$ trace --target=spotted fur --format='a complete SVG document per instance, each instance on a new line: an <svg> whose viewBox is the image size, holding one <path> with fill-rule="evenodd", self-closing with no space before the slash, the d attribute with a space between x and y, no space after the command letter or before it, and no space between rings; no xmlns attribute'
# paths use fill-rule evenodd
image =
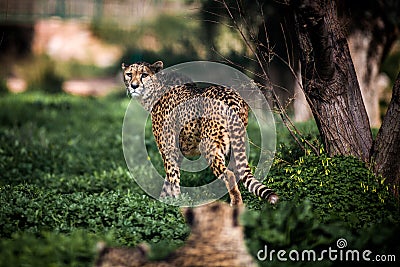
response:
<svg viewBox="0 0 400 267"><path fill-rule="evenodd" d="M253 259L248 253L245 244L243 230L240 224L239 217L243 209L242 207L231 207L225 203L219 202L214 203L200 207L183 209L183 213L191 229L191 232L184 246L169 255L163 261L149 261L147 257L150 249L144 245L140 245L134 248L116 248L101 246L98 258L96 262L96 267L170 267L174 266L179 267L194 266L249 267L256 266Z"/></svg>
<svg viewBox="0 0 400 267"><path fill-rule="evenodd" d="M243 99L234 89L222 86L211 86L204 88L199 87L188 79L175 79L179 74L165 72L161 71L164 65L160 60L152 64L140 62L129 65L122 64L124 81L128 95L139 99L144 108L151 112L153 134L157 143L159 151L162 156L166 173L164 184L160 197L170 196L174 197L180 194L180 164L184 156L202 155L206 158L215 176L224 181L229 193L232 205L242 204L242 198L236 182L240 179L246 188L251 192L260 197L266 199L271 203L277 203L278 195L255 179L250 170L246 155L245 146L246 128L248 121L248 106ZM230 166L226 167L225 158L231 156Z"/></svg>

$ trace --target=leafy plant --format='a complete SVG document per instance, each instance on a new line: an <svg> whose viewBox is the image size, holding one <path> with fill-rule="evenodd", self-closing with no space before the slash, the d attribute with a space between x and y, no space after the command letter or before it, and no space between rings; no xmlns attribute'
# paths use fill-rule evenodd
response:
<svg viewBox="0 0 400 267"><path fill-rule="evenodd" d="M337 244L338 240L345 240L347 246L342 250L345 254L347 250L357 250L361 253L367 249L373 252L373 255L381 254L386 255L397 255L400 245L397 241L397 236L400 232L400 226L381 225L380 227L366 227L358 229L351 229L347 223L341 220L332 220L328 222L322 223L319 217L314 211L315 205L310 201L306 199L297 203L291 202L281 202L276 207L266 206L260 211L248 211L242 217L242 222L244 225L248 248L250 252L261 266L350 266L361 262L346 261L339 260L340 250ZM336 250L336 261L330 260L327 253L323 254L323 250L329 251L329 248ZM292 250L299 252L300 260L290 260L289 255ZM281 261L277 255L279 251L284 251L284 258L288 261ZM315 251L315 258L310 257L308 251ZM306 251L306 257L302 261L303 251ZM388 262L394 265L395 262ZM365 261L361 264L369 263Z"/></svg>
<svg viewBox="0 0 400 267"><path fill-rule="evenodd" d="M151 198L138 186L126 167L121 146L121 132L124 113L128 102L115 95L104 98L81 98L60 94L47 95L38 91L20 94L6 94L0 100L0 266L88 266L93 262L95 254L94 249L97 241L103 240L111 245L134 246L142 242L153 244L152 258L160 259L169 251L184 243L189 231L178 208L157 201ZM275 248L324 248L336 241L339 236L346 238L350 244L364 249L370 247L381 253L379 246L390 252L389 247L397 248L398 244L392 237L398 235L399 210L384 184L367 169L364 164L351 157L338 157L330 158L323 154L319 157L302 153L290 140L287 133L278 125L278 154L264 183L277 191L282 201L276 206L272 206L242 188L244 202L249 211L243 218L249 247L254 255L267 244ZM214 178L210 171L199 174L183 173L182 182L188 186L204 183ZM163 169L156 145L151 140L150 124L148 124L146 145L151 159L159 170ZM148 176L148 170L139 166L132 171L141 177ZM312 133L313 122L298 127L307 127ZM306 138L318 142L312 134ZM253 124L249 129L256 129Z"/></svg>
<svg viewBox="0 0 400 267"><path fill-rule="evenodd" d="M0 244L0 266L4 267L13 266L41 266L45 267L56 266L91 266L95 257L95 247L100 238L83 230L76 230L66 235L53 232L43 232L38 235L34 235L31 233L17 233L13 234L12 239L1 239Z"/></svg>

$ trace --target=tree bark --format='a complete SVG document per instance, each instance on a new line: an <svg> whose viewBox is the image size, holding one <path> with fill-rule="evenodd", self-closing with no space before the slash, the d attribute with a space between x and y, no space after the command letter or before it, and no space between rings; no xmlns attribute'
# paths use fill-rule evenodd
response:
<svg viewBox="0 0 400 267"><path fill-rule="evenodd" d="M346 39L341 31L338 21L335 3L331 1L323 1L300 0L295 2L296 29L300 47L302 76L305 94L308 100L328 154L333 155L352 155L361 159L365 162L369 162L372 143L372 136L368 118L351 58Z"/></svg>
<svg viewBox="0 0 400 267"><path fill-rule="evenodd" d="M392 97L388 110L383 120L383 122L374 143L372 155L372 160L375 173L379 174L386 178L388 184L397 185L397 188L394 188L395 195L398 195L398 188L400 181L400 73L399 73L393 88Z"/></svg>

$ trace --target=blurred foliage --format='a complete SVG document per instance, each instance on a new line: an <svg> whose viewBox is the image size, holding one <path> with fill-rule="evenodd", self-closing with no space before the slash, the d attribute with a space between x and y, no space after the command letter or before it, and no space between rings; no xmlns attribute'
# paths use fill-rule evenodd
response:
<svg viewBox="0 0 400 267"><path fill-rule="evenodd" d="M62 84L63 80L61 76L56 73L55 68L56 64L53 60L46 56L32 56L20 62L16 67L17 76L18 76L25 80L27 84L28 90L39 90L50 93L57 93L62 91Z"/></svg>
<svg viewBox="0 0 400 267"><path fill-rule="evenodd" d="M187 15L181 15L177 14L173 15L162 14L151 20L146 20L133 27L126 29L122 29L109 22L105 22L98 24L93 24L92 29L95 35L110 43L114 43L123 46L126 51L121 60L128 62L143 61L152 62L158 60L163 60L166 67L178 63L187 61L200 59L204 53L204 45L202 37L203 33L195 14Z"/></svg>
<svg viewBox="0 0 400 267"><path fill-rule="evenodd" d="M74 61L58 61L56 62L48 56L43 55L41 56L32 56L16 62L14 67L16 76L24 79L27 83L28 90L37 91L41 91L49 93L55 93L62 92L62 83L66 80L72 79L100 77L112 74L116 74L116 69L113 67L104 68L91 65L87 65Z"/></svg>
<svg viewBox="0 0 400 267"><path fill-rule="evenodd" d="M157 251L169 251L184 243L189 231L178 208L156 201L145 194L135 182L126 167L121 146L121 131L124 114L128 101L117 95L111 95L105 98L81 98L60 94L50 95L38 92L8 94L0 98L0 204L0 266L90 266L95 258L94 248L97 241L104 240L111 245L134 246L142 242L153 243L152 259L163 257ZM278 148L277 155L268 177L264 182L277 191L283 201L274 207L242 189L244 201L250 211L243 216L249 248L254 255L266 244L274 249L305 248L323 248L334 245L338 237L345 237L351 246L382 252L391 244L395 249L398 244L390 238L398 234L399 210L387 189L362 163L353 158L345 157L330 158L323 154L319 157L302 151L290 139L290 134L279 123L277 127ZM297 126L310 132L306 137L317 143L315 122L308 122ZM200 177L186 172L182 178L188 186L195 184L197 178L210 179L214 176L210 173ZM162 170L162 163L155 157L158 153L155 144L147 141L149 154ZM139 166L134 170L136 175L146 176L149 171ZM151 137L150 122L146 134Z"/></svg>
<svg viewBox="0 0 400 267"><path fill-rule="evenodd" d="M362 260L362 252L367 249L373 252L371 259L377 254L384 255L395 255L397 260L400 245L397 238L400 233L400 229L399 225L383 224L356 229L349 228L347 224L340 220L332 220L323 224L313 210L315 206L309 200L305 199L297 202L282 202L275 206L266 206L260 211L247 211L242 218L244 226L249 250L255 259L259 259L258 264L261 266L355 266L368 266L368 262ZM308 251L312 250L316 252L316 260L309 259L307 253L304 260L296 261L290 260L289 253L293 250L298 251L301 259L303 251ZM346 253L347 250L355 250L359 250L361 262L356 260L350 261L340 260L340 251ZM329 247L336 252L331 255L337 257L337 261L330 261L327 253L323 254L323 250L329 251ZM347 245L343 250L338 249L337 242L340 239L346 239ZM289 261L278 261L277 254L281 249L287 253L283 256ZM385 262L385 266L397 266L395 262ZM323 255L323 260L317 260ZM369 263L372 267L375 263Z"/></svg>
<svg viewBox="0 0 400 267"><path fill-rule="evenodd" d="M61 62L57 62L54 69L55 74L60 77L64 80L72 79L87 78L91 78L107 76L116 74L115 66L110 67L106 67L106 68L88 64L84 64L71 60L72 61Z"/></svg>
<svg viewBox="0 0 400 267"><path fill-rule="evenodd" d="M398 41L394 48L382 64L381 69L384 72L388 75L393 85L396 78L397 76L400 71L400 41Z"/></svg>
<svg viewBox="0 0 400 267"><path fill-rule="evenodd" d="M114 43L123 47L125 52L121 59L122 62L132 62L141 61L154 62L158 60L162 60L165 66L170 66L175 64L189 61L210 59L224 61L224 57L228 58L234 62L250 70L255 66L252 61L247 58L248 52L239 35L236 31L222 24L210 25L205 25L203 21L202 12L196 12L190 11L185 14L161 14L153 19L149 20L144 20L136 25L123 29L110 22L95 23L90 26L96 36L110 43ZM208 30L212 28L215 35L211 38L208 34ZM115 69L119 72L119 64Z"/></svg>
<svg viewBox="0 0 400 267"><path fill-rule="evenodd" d="M8 90L6 82L1 76L0 79L0 95L1 95L8 92Z"/></svg>
<svg viewBox="0 0 400 267"><path fill-rule="evenodd" d="M21 232L13 234L12 239L6 239L2 238L0 242L0 266L4 267L15 266L57 266L61 267L66 266L80 266L84 267L91 266L95 257L95 248L96 242L100 241L99 237L84 230L75 230L67 235L54 232L43 232L37 235L27 232Z"/></svg>

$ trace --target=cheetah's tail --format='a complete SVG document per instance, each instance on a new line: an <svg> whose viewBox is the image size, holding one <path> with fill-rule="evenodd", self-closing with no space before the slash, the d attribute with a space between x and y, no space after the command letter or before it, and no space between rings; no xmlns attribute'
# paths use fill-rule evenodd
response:
<svg viewBox="0 0 400 267"><path fill-rule="evenodd" d="M279 198L277 194L271 189L264 185L255 178L251 173L249 168L247 167L246 169L245 174L242 179L243 184L249 191L250 192L262 198L267 200L268 202L272 204L276 204L277 203Z"/></svg>
<svg viewBox="0 0 400 267"><path fill-rule="evenodd" d="M271 189L264 185L255 178L251 172L247 159L245 145L245 126L242 122L237 116L233 116L232 118L231 124L238 127L230 132L232 140L231 145L231 152L234 160L234 164L235 172L242 182L245 187L252 193L262 198L267 200L270 204L276 204L279 198L277 194Z"/></svg>

